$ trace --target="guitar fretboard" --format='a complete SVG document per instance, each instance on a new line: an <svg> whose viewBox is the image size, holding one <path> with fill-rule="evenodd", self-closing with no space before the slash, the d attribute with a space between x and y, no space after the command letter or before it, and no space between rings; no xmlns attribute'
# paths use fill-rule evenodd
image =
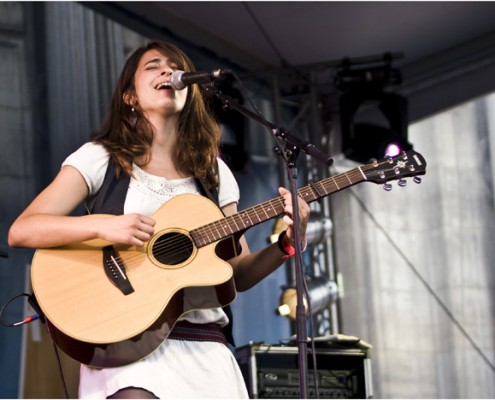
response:
<svg viewBox="0 0 495 400"><path fill-rule="evenodd" d="M282 196L270 200L259 204L228 217L222 219L189 231L197 247L202 247L259 224L284 213L284 202ZM360 167L354 169L334 176L306 186L298 190L298 195L308 203L319 199L367 179Z"/></svg>

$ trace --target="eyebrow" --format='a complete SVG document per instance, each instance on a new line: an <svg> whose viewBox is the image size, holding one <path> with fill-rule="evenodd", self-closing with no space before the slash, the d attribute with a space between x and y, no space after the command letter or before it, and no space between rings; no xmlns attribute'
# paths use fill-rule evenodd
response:
<svg viewBox="0 0 495 400"><path fill-rule="evenodd" d="M147 64L153 63L160 62L160 58L156 58L152 59L144 63L146 64L143 65L149 65Z"/></svg>
<svg viewBox="0 0 495 400"><path fill-rule="evenodd" d="M157 57L154 58L145 62L144 67L152 63L159 63L163 60L161 58ZM179 63L172 59L167 59L166 64L169 66L174 67L178 67L179 65Z"/></svg>

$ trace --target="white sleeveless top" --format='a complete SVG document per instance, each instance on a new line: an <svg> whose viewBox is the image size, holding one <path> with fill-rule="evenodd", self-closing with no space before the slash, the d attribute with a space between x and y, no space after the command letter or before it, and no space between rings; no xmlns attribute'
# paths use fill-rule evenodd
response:
<svg viewBox="0 0 495 400"><path fill-rule="evenodd" d="M198 342L175 340L170 339L161 344L154 352L142 360L125 366L116 368L98 369L81 365L79 390L79 398L105 398L126 387L134 387L143 388L153 393L159 398L232 398L247 398L248 396L243 378L232 352L222 344L214 342ZM138 213L150 216L169 199L178 194L189 193L200 194L194 178L169 180L149 174L133 164L133 172L124 206L124 213ZM80 172L87 183L90 195L95 194L102 185L109 158L104 146L90 142L83 145L66 159L62 165L72 165ZM219 207L239 201L239 189L233 174L222 160L218 159L220 185L219 190ZM197 323L214 322L222 326L228 323L228 318L220 307L212 309L191 311L180 318Z"/></svg>

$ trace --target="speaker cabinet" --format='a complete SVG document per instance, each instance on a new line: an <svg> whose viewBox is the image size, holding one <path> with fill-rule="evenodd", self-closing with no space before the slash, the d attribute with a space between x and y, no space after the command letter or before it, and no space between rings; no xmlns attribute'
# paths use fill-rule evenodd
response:
<svg viewBox="0 0 495 400"><path fill-rule="evenodd" d="M316 370L315 370L310 345L308 347L307 361L308 369L308 381L307 394L309 398L331 399L336 398L356 398L363 399L372 398L371 373L371 363L366 350L359 348L344 348L316 347ZM242 372L247 386L250 398L300 398L299 370L298 365L298 348L289 346L278 346L263 344L250 344L236 349L235 356Z"/></svg>

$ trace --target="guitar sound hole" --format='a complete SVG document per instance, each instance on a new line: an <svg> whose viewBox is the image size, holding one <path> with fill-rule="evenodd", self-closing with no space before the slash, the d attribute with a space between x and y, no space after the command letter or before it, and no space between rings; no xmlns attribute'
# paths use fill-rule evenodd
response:
<svg viewBox="0 0 495 400"><path fill-rule="evenodd" d="M166 233L159 237L154 243L152 249L152 253L156 260L157 260L161 263L169 265L176 265L186 261L191 255L193 251L193 244L190 238L182 233Z"/></svg>

